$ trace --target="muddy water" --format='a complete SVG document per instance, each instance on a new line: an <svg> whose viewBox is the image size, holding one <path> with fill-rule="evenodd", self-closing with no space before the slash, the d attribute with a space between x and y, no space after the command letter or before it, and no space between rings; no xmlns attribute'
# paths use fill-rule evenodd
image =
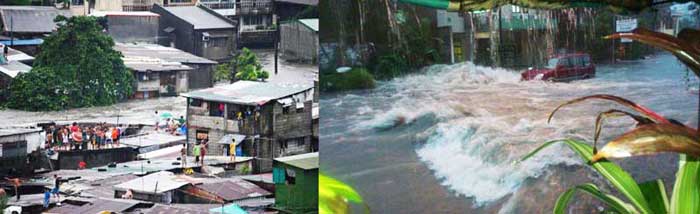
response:
<svg viewBox="0 0 700 214"><path fill-rule="evenodd" d="M625 109L609 102L594 101L567 108L557 114L551 124L546 122L546 115L561 102L581 96L602 93L622 96L651 108L663 115L693 126L697 119L697 94L691 93L685 80L686 69L670 55L657 55L645 60L598 66L596 78L566 83L521 82L517 72L507 70L474 66L468 63L453 65L439 65L428 67L421 73L381 83L376 89L323 95L321 102L321 168L323 172L354 185L369 203L372 210L381 213L446 213L481 212L485 213L548 212L559 194L568 187L583 182L604 183L567 148L559 146L548 148L531 160L518 164L512 163L548 139L575 138L591 141L596 113L612 108ZM664 155L620 161L639 181L665 177L667 183L672 183L675 155ZM607 120L601 139L608 140L632 128L634 122L628 119ZM571 208L578 212L594 212L600 207L585 196Z"/></svg>

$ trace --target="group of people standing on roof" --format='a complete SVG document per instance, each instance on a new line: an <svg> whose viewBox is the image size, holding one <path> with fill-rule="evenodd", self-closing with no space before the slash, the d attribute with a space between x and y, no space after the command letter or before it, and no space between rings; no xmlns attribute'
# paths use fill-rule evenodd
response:
<svg viewBox="0 0 700 214"><path fill-rule="evenodd" d="M67 126L59 127L52 125L46 130L46 137L45 148L58 151L85 150L89 150L107 148L114 148L119 147L119 139L124 133L125 129L120 126L115 126L104 123L93 126L79 126L75 121L71 125Z"/></svg>

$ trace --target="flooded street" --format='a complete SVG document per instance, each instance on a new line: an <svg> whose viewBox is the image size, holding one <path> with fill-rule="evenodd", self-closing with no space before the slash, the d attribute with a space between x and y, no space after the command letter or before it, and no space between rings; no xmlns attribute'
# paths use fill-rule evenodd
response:
<svg viewBox="0 0 700 214"><path fill-rule="evenodd" d="M143 100L135 99L109 106L89 107L59 111L37 112L33 112L9 109L0 109L0 117L3 120L0 127L23 126L30 126L40 122L55 121L60 123L83 122L102 122L128 124L145 124L152 125L154 122L153 116L155 111L172 113L175 117L184 116L186 113L186 98L177 96L179 97L163 97ZM318 71L317 66L313 65L300 64L292 63L279 59L278 74L274 74L274 52L267 50L255 50L265 70L270 71L270 78L265 81L283 84L300 84L313 85L314 79L317 79ZM216 85L229 84L226 82L220 82Z"/></svg>
<svg viewBox="0 0 700 214"><path fill-rule="evenodd" d="M645 60L598 66L595 78L567 83L551 83L539 81L521 82L519 72L463 64L430 66L420 73L380 83L376 89L333 94L326 93L321 98L321 168L326 174L336 177L356 188L374 212L384 213L390 210L400 210L405 213L443 213L461 210L467 213L478 211L489 213L537 213L550 212L556 198L565 190L577 184L588 182L605 183L568 148L563 146L550 147L526 162L514 164L521 157L548 140L567 138L574 138L592 142L596 113L613 108L626 109L611 102L591 101L568 107L557 113L551 123L546 122L548 113L561 103L574 98L595 94L610 94L620 96L646 106L665 116L694 127L697 121L697 94L690 91L686 79L696 82L693 75L687 76L686 68L671 55L659 54ZM618 162L640 182L663 177L667 185L673 183L676 156L672 155L635 158ZM632 119L607 119L600 139L606 141L632 128L634 124ZM587 197L582 195L576 196L582 199L571 207L579 213L594 213L599 207Z"/></svg>

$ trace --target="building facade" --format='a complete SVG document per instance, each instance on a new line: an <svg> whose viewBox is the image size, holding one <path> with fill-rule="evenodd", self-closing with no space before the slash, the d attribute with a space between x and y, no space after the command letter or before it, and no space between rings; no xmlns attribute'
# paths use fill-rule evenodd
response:
<svg viewBox="0 0 700 214"><path fill-rule="evenodd" d="M244 156L250 156L255 158L253 172L267 172L272 169L272 158L312 152L312 112L313 86L285 85L265 82L239 81L229 85L224 85L183 94L187 99L187 132L188 150L190 155L194 145L203 141L208 141L207 154L218 155L225 154L231 139L237 139L236 143Z"/></svg>
<svg viewBox="0 0 700 214"><path fill-rule="evenodd" d="M159 31L162 35L159 44L176 48L201 57L220 62L229 60L233 55L233 51L236 50L236 23L204 6L163 7L155 4L151 11L160 15L159 27Z"/></svg>
<svg viewBox="0 0 700 214"><path fill-rule="evenodd" d="M318 62L319 43L318 30L318 19L300 19L287 22L280 25L280 50L284 59L295 61L300 61L312 63Z"/></svg>
<svg viewBox="0 0 700 214"><path fill-rule="evenodd" d="M194 89L207 88L213 86L213 79L212 77L213 67L217 62L200 57L191 54L175 48L161 46L156 44L140 43L116 43L115 50L120 51L123 55L122 59L127 67L133 72L136 82L136 91L133 97L138 99L165 96L175 96L180 93Z"/></svg>

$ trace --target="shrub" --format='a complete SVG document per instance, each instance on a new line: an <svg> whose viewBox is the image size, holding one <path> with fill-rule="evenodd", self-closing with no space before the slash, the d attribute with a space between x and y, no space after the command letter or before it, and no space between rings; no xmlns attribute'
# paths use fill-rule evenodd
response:
<svg viewBox="0 0 700 214"><path fill-rule="evenodd" d="M321 91L342 91L347 90L366 89L375 88L375 81L373 76L364 68L354 68L347 72L343 73L339 73L327 74L321 75L320 82L321 83L320 88Z"/></svg>

